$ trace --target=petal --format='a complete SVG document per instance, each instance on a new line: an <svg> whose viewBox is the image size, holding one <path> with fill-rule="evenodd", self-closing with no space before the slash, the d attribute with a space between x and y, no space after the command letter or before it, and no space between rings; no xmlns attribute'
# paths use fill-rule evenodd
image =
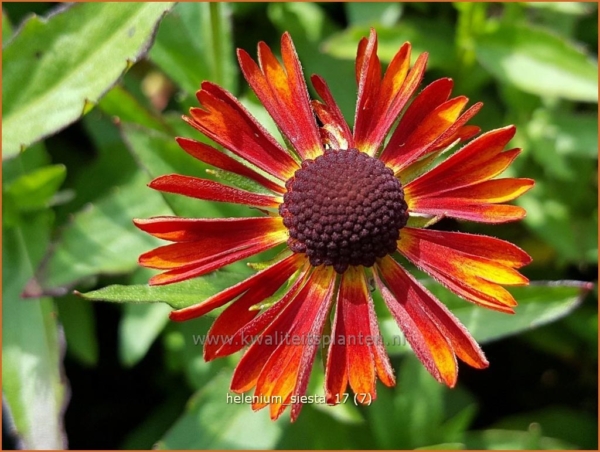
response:
<svg viewBox="0 0 600 452"><path fill-rule="evenodd" d="M204 200L233 203L258 207L266 207L277 208L282 201L281 197L259 194L235 188L210 180L174 174L157 177L147 185L157 190L169 193L173 193Z"/></svg>
<svg viewBox="0 0 600 452"><path fill-rule="evenodd" d="M308 279L300 278L299 284L303 284L300 290L286 297L251 322L260 327L265 328L261 335L257 335L257 328L247 330L248 334L256 337L256 339L244 354L234 372L231 389L236 392L244 392L256 385L260 374L268 360L278 346L287 344L290 348L293 341L305 341L306 337L297 334L295 325L300 324L306 326L311 320L308 315L303 315L308 311L317 309L324 302L327 291L323 289L323 285L330 282L326 279L336 280L330 272L324 273L324 267L320 267L309 275ZM273 384L273 382L265 382L265 384Z"/></svg>
<svg viewBox="0 0 600 452"><path fill-rule="evenodd" d="M354 147L354 142L351 131L328 86L323 78L317 75L312 75L311 79L314 89L324 102L323 104L313 101L313 107L324 126L333 133L334 131L340 143L345 142L345 149L349 149ZM344 150L344 147L339 148Z"/></svg>
<svg viewBox="0 0 600 452"><path fill-rule="evenodd" d="M400 91L409 71L410 65L411 45L406 41L400 48L390 62L382 80L381 85L380 100L382 103L381 107L385 110L389 108L394 99L396 94Z"/></svg>
<svg viewBox="0 0 600 452"><path fill-rule="evenodd" d="M510 201L520 196L533 187L534 183L533 179L517 178L505 178L485 181L456 189L441 187L436 191L420 198L416 200L443 196L444 198L453 199L458 203L470 203L477 202L500 203Z"/></svg>
<svg viewBox="0 0 600 452"><path fill-rule="evenodd" d="M444 133L448 131L452 125L456 122L468 101L465 96L459 96L443 103L430 112L411 132L405 142L391 143L397 147L387 147L388 152L384 162L389 166L397 173L409 164L417 160L434 148L436 141L440 139Z"/></svg>
<svg viewBox="0 0 600 452"><path fill-rule="evenodd" d="M448 132L444 133L444 136L436 141L435 148L434 150L443 149L451 145L456 141L460 142L464 142L469 140L477 135L481 132L481 128L474 125L463 125L456 128L456 123ZM476 104L458 119L457 123L461 122L467 113L472 111L474 106L475 107L480 104ZM451 129L453 133L448 133Z"/></svg>
<svg viewBox="0 0 600 452"><path fill-rule="evenodd" d="M219 240L223 242L234 240L238 242L243 242L258 236L285 229L281 217L224 218L216 219L185 218L172 216L165 216L146 219L133 219L134 224L140 229L160 239L178 242L206 242L203 246L210 245L213 240Z"/></svg>
<svg viewBox="0 0 600 452"><path fill-rule="evenodd" d="M443 382L451 388L456 384L458 369L455 354L447 338L422 308L420 294L418 287L413 285L403 269L390 257L386 256L376 264L374 273L377 284L389 309L416 355L426 368L438 381ZM385 281L381 280L379 276L380 271Z"/></svg>
<svg viewBox="0 0 600 452"><path fill-rule="evenodd" d="M355 394L370 394L373 400L375 397L375 368L370 346L372 339L369 317L369 306L364 278L364 269L351 266L342 276L338 301L346 331L346 353L348 365L348 380Z"/></svg>
<svg viewBox="0 0 600 452"><path fill-rule="evenodd" d="M493 224L497 224L521 220L527 215L525 209L519 206L486 204L468 205L467 204L453 205L452 200L440 199L440 205L437 204L437 200L433 200L430 204L428 200L423 202L415 213L430 215L437 217L448 217L477 222Z"/></svg>
<svg viewBox="0 0 600 452"><path fill-rule="evenodd" d="M514 125L491 131L484 134L469 143L436 167L405 185L404 189L407 196L412 198L423 197L430 193L435 193L441 190L455 189L467 186L493 178L507 168L520 151L516 149L502 152L505 146L512 138L515 132Z"/></svg>
<svg viewBox="0 0 600 452"><path fill-rule="evenodd" d="M449 342L458 358L469 365L476 368L481 369L490 366L480 347L468 331L452 313L436 298L428 291L411 275L407 272L405 272L407 283L413 286L413 289L419 298L421 306L427 314L434 322Z"/></svg>
<svg viewBox="0 0 600 452"><path fill-rule="evenodd" d="M368 39L364 37L359 43L355 65L358 89L354 123L354 136L356 140L356 145L362 151L366 151L361 147L363 138L367 136L375 116L373 113L377 105L381 80L381 69L380 62L377 56L377 36L375 30L372 28ZM357 140L360 136L361 141Z"/></svg>
<svg viewBox="0 0 600 452"><path fill-rule="evenodd" d="M384 79L394 80L372 92L377 93L377 97L359 111L357 109L357 117L355 124L354 136L357 148L374 156L388 132L422 80L428 55L424 53L419 56L405 79L404 78L403 65L398 64L386 73ZM398 51L397 59L410 58L410 45L406 44ZM403 78L404 82L400 85L393 77ZM380 109L380 105L386 106Z"/></svg>
<svg viewBox="0 0 600 452"><path fill-rule="evenodd" d="M226 356L236 352L251 342L253 338L264 330L298 292L306 281L307 266L291 286L287 289L284 296L272 306L262 313L258 310L249 309L275 293L285 281L289 280L298 269L293 264L279 269L279 272L272 274L271 279L265 281L261 284L255 283L238 299L223 311L211 328L207 336L216 337L214 345L207 341L204 351L205 360L209 361L219 357Z"/></svg>
<svg viewBox="0 0 600 452"><path fill-rule="evenodd" d="M321 337L326 319L330 311L336 279L333 267L326 267L317 269L321 274L314 284L318 287L314 295L306 298L308 302L304 303L308 312L303 313L302 320L305 317L312 317L312 321L305 323L311 328L307 333L309 338ZM299 372L297 383L294 389L293 395L296 396L296 401L292 404L291 415L291 421L294 422L298 417L303 405L299 398L306 394L310 375L317 350L320 346L320 342L315 341L310 344L310 340L304 348L301 361L298 367ZM304 331L304 329L299 329L299 331Z"/></svg>
<svg viewBox="0 0 600 452"><path fill-rule="evenodd" d="M230 253L257 246L264 247L273 242L281 242L287 239L286 229L282 224L276 228L258 228L243 230L235 233L231 236L220 234L207 235L197 241L176 243L159 247L145 253L139 257L139 264L148 268L163 269L171 269L193 265L198 265Z"/></svg>
<svg viewBox="0 0 600 452"><path fill-rule="evenodd" d="M498 206L493 204L509 201L518 197L533 187L534 181L530 179L496 179L453 190L445 190L440 193L433 193L425 197L417 198L408 196L407 200L410 210L415 213L439 215L479 222L496 223L519 220L525 216L525 210L517 206L502 205Z"/></svg>
<svg viewBox="0 0 600 452"><path fill-rule="evenodd" d="M176 138L176 139L181 148L194 157L217 168L234 173L252 180L277 193L284 193L285 189L281 184L268 179L247 166L237 161L220 151L206 144L185 138Z"/></svg>
<svg viewBox="0 0 600 452"><path fill-rule="evenodd" d="M448 99L451 93L453 85L453 81L448 78L443 78L435 81L424 88L411 103L402 117L402 118L381 155L382 161L387 161L391 150L399 148L407 140L409 136L424 119L428 115L436 108Z"/></svg>
<svg viewBox="0 0 600 452"><path fill-rule="evenodd" d="M197 92L197 97L203 108L191 108L190 113L192 118L183 117L188 123L216 142L237 155L277 178L284 181L291 177L299 167L294 160L233 96L222 88L209 82L203 82L201 90Z"/></svg>
<svg viewBox="0 0 600 452"><path fill-rule="evenodd" d="M335 404L340 403L346 390L348 382L348 364L344 341L347 335L346 327L343 316L341 305L338 298L336 305L335 315L333 321L333 327L327 357L325 373L325 389L326 399L328 404Z"/></svg>
<svg viewBox="0 0 600 452"><path fill-rule="evenodd" d="M265 364L257 382L254 397L260 398L261 402L253 404L252 409L255 410L260 409L270 404L270 415L272 419L277 419L285 408L283 401L288 399L294 390L298 376L300 362L302 358L303 347L300 345L288 345L283 338L282 342L273 353Z"/></svg>
<svg viewBox="0 0 600 452"><path fill-rule="evenodd" d="M284 66L279 63L267 45L263 42L259 43L258 50L259 67L245 51L238 49L238 57L241 69L246 79L284 135L303 159L313 159L323 152L315 119L310 106L307 88L300 63L290 35L286 32L282 37L281 44L282 57Z"/></svg>
<svg viewBox="0 0 600 452"><path fill-rule="evenodd" d="M278 274L287 274L292 273L301 267L305 260L304 256L299 254L294 254L286 258L261 271L241 282L215 295L202 302L183 309L172 311L170 314L170 319L176 321L183 321L188 320L202 316L211 311L224 305L254 287L259 287L265 285L269 285L271 280L276 279Z"/></svg>
<svg viewBox="0 0 600 452"><path fill-rule="evenodd" d="M262 252L278 245L286 241L287 237L287 232L273 233L252 245L227 250L203 259L196 260L191 263L175 268L161 274L152 277L149 282L150 285L164 285L189 279L200 276L218 269L237 261ZM181 244L175 244L169 246L185 246L188 244L183 243ZM170 255L169 258L177 259ZM183 257L178 259L183 262ZM181 252L181 249L176 250Z"/></svg>
<svg viewBox="0 0 600 452"><path fill-rule="evenodd" d="M508 242L491 237L452 232L433 231L420 229L404 228L401 232L401 237L398 243L398 250L417 266L439 281L449 289L465 299L499 311L512 313L516 303L514 299L501 285L526 285L529 281L516 270L530 262L530 258L523 250Z"/></svg>
<svg viewBox="0 0 600 452"><path fill-rule="evenodd" d="M463 361L473 367L478 368L487 368L489 364L479 346L467 330L452 313L411 275L403 270L396 262L390 262L381 266L384 277L388 280L395 280L397 288L408 287L409 292L413 294L419 305L431 320L434 322L450 344L455 354Z"/></svg>
<svg viewBox="0 0 600 452"><path fill-rule="evenodd" d="M366 285L365 286L369 308L369 320L371 328L371 335L374 340L371 347L374 359L375 368L378 376L384 385L391 387L395 386L396 383L393 369L386 350L385 350L383 338L379 330L377 318L373 301Z"/></svg>

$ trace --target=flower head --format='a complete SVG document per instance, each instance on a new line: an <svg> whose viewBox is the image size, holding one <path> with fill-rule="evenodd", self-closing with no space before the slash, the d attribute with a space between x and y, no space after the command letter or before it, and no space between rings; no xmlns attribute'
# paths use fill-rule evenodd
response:
<svg viewBox="0 0 600 452"><path fill-rule="evenodd" d="M206 163L260 183L270 194L255 193L205 179L178 175L159 176L149 184L154 189L205 200L234 203L259 209L260 217L209 219L162 217L134 221L139 228L159 238L174 242L141 255L140 264L164 271L151 279L150 284L167 284L197 277L274 247L284 248L275 263L201 303L170 313L173 320L181 321L197 317L228 304L208 333L216 339L205 343L204 354L207 361L236 352L248 345L234 373L231 388L238 393L255 388L254 410L270 405L271 418L278 418L290 403L292 420L299 414L313 364L326 323L331 322L332 340L326 351L325 394L330 403L339 402L348 386L355 392L376 398L376 376L387 386L395 385L394 373L381 341L375 311L367 282L371 277L417 357L437 380L453 387L457 379L457 358L476 368L489 366L479 346L449 310L397 262L396 252L464 299L509 314L517 303L503 285L524 285L529 281L516 270L530 262L529 256L515 245L492 237L424 229L445 217L496 224L523 218L523 208L506 204L533 186L531 179L494 178L508 167L520 149L503 150L516 131L512 126L488 132L474 139L480 128L466 124L481 107L480 102L463 111L469 100L462 96L451 98L452 80L440 79L427 86L411 101L423 77L428 54L421 54L410 68L410 43L403 44L382 76L374 30L359 43L356 65L358 92L353 131L346 123L325 81L317 75L310 79L321 100L310 100L300 64L289 33L281 40L282 65L264 42L258 45L258 65L244 50L238 50L238 59L245 78L276 123L287 143L285 148L266 131L231 94L211 82L203 82L197 96L202 108L192 108L185 120L228 152L183 137L176 140L185 151ZM439 164L438 159L450 145L472 140ZM255 308L274 295L277 300L261 310Z"/></svg>

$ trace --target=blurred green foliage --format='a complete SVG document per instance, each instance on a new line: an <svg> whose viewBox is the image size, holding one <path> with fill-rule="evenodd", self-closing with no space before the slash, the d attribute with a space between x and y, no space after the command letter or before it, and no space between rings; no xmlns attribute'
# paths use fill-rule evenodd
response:
<svg viewBox="0 0 600 452"><path fill-rule="evenodd" d="M281 32L291 32L307 76L316 72L326 78L348 121L352 121L356 90L353 65L358 40L373 26L379 31L379 56L385 65L404 41L411 40L415 53L430 52L426 83L443 76L453 77L456 92L486 105L473 122L488 130L514 122L519 130L513 144L524 149L509 175L536 178L536 188L518 201L529 212L524 222L497 227L452 223L450 227L508 238L529 251L535 262L524 271L533 280L596 280L598 253L597 5L593 3L215 3L124 3L63 5L4 3L3 8L3 397L13 422L4 441L29 448L101 448L345 448L524 449L597 448L597 291L582 301L582 284L568 283L540 284L515 291L521 305L514 317L487 312L460 301L441 288L431 286L483 343L513 336L491 345L489 350L509 350L514 360L499 360L452 391L436 383L404 346L390 349L399 382L395 389L380 387L378 399L370 407L307 405L293 426L286 417L272 423L265 412L253 413L246 404L226 403L228 383L238 356L206 364L191 337L207 333L211 317L176 325L167 321L168 305L142 303L161 300L174 306L191 305L250 272L243 264L182 285L150 289L144 286L150 273L137 267L137 256L159 242L133 228L131 218L171 214L208 217L241 215L236 208L156 193L145 186L152 177L171 172L232 180L181 152L172 137L185 136L206 141L179 118L195 102L194 93L204 79L229 88L276 137L275 127L241 78L235 62L235 46L254 52L259 39L278 51ZM508 409L491 407L489 401L504 396L497 387L478 387L476 380L507 378L501 366L514 362L521 366L504 390L535 389L533 399ZM161 395L138 403L132 395L120 390L134 374L142 386ZM544 387L568 387L577 395L571 400L546 399ZM75 288L91 299L136 301L118 306L94 305L70 293ZM323 371L316 364L308 394L322 394ZM388 313L380 311L384 334L399 334ZM84 378L98 378L99 384L117 393L99 396L100 388L86 388ZM101 427L89 432L83 422L89 414ZM552 382L558 375L576 375L572 381Z"/></svg>

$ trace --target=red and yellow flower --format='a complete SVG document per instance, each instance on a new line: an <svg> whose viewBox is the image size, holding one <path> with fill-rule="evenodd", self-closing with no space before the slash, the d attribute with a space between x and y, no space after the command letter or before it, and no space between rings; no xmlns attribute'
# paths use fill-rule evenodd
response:
<svg viewBox="0 0 600 452"><path fill-rule="evenodd" d="M274 247L284 248L275 262L245 280L193 306L171 312L171 320L190 320L229 303L213 324L203 352L207 361L231 354L249 345L244 338L258 338L246 349L234 373L230 389L239 393L255 388L254 410L269 405L272 419L278 418L290 403L292 421L299 415L313 364L326 323L331 322L332 340L326 356L325 391L328 402L337 403L349 386L355 392L376 398L376 376L388 387L396 384L393 370L381 341L349 339L379 337L378 323L367 282L371 277L419 360L437 380L453 387L457 380L457 358L478 369L489 365L479 346L451 312L397 262L395 251L467 301L510 314L517 302L503 286L524 285L529 281L516 270L530 262L530 256L513 244L488 236L424 229L444 217L488 223L501 223L520 219L526 214L521 207L505 204L533 187L530 179L494 178L507 168L521 150L503 150L516 131L512 125L477 136L480 128L466 123L482 108L480 102L465 110L468 100L465 96L451 97L452 81L446 78L434 81L413 98L425 71L427 54L421 54L410 68L411 44L403 44L382 76L375 31L359 43L356 64L358 95L353 131L349 128L324 79L315 75L310 79L321 100L310 100L302 69L289 33L281 37L282 64L264 42L258 44L258 65L244 50L237 50L242 73L284 136L286 147L273 138L229 92L211 82L203 82L197 96L202 108L192 108L186 121L227 151L185 138L176 139L184 151L203 162L254 181L266 189L259 194L210 180L173 174L158 177L149 184L154 189L204 200L233 203L258 209L260 217L218 219L166 217L134 220L139 229L173 243L142 254L140 264L164 271L151 279L150 284L163 285L198 277ZM439 164L437 159L450 145L472 140ZM257 309L268 298L267 308Z"/></svg>

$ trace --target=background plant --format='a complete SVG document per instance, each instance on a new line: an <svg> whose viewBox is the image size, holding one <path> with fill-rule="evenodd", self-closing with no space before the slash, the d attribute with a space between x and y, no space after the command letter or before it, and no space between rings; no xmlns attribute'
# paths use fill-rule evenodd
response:
<svg viewBox="0 0 600 452"><path fill-rule="evenodd" d="M371 407L307 405L297 423L290 425L285 416L273 424L265 412L253 413L247 405L226 404L226 392L236 357L206 364L192 336L206 333L211 318L179 324L168 323L169 305L145 301L191 303L213 293L251 271L243 265L156 293L127 286L146 283L150 272L137 267L137 256L158 243L134 229L130 218L169 214L196 216L238 215L233 207L160 195L145 186L152 177L171 172L193 175L205 174L206 167L180 151L173 138L178 135L204 140L179 118L195 102L194 94L202 80L211 80L233 91L263 123L271 123L237 72L233 48L241 46L253 54L260 39L277 48L280 34L287 29L292 35L307 74L319 73L327 79L346 117L352 117L356 89L352 70L357 41L374 25L379 33L381 58L385 64L403 42L410 39L416 51L431 53L426 82L446 75L455 79L455 92L486 104L474 122L487 130L513 122L519 129L513 144L525 148L510 175L536 178L536 187L519 201L529 212L524 222L495 228L444 221L443 228L499 235L524 247L535 259L524 273L533 280L595 280L597 272L597 5L590 3L487 4L483 3L246 3L232 4L182 3L80 4L65 8L50 4L3 4L3 396L12 418L5 447L19 443L29 448L65 447L82 448L264 448L597 448L597 289L585 298L581 283L538 284L515 292L521 306L514 317L475 309L438 288L436 294L450 306L483 345L492 365L485 373L462 367L458 388L449 391L435 382L402 346L391 349L399 384L393 391L380 386L378 400ZM76 288L89 298L139 303L92 303L71 294ZM316 370L308 394L321 394L322 373ZM384 333L398 334L393 321L382 311ZM227 177L213 170L207 177Z"/></svg>

